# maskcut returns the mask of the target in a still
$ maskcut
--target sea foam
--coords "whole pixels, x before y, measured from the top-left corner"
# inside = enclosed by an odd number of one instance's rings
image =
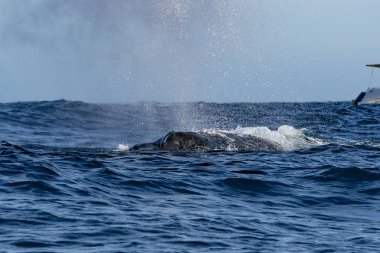
[[[219,134],[228,133],[232,133],[244,137],[245,135],[249,135],[275,142],[282,146],[283,150],[290,151],[300,149],[309,148],[320,145],[325,144],[322,140],[312,137],[305,135],[306,129],[297,129],[292,126],[286,125],[282,125],[276,130],[272,130],[267,127],[242,127],[238,126],[236,129],[230,130],[223,130],[207,129],[203,131],[205,132]]]

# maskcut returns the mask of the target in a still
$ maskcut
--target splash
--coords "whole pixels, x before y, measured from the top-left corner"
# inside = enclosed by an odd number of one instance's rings
[[[121,152],[130,150],[129,149],[129,145],[127,144],[118,144],[118,145],[114,151],[117,152]]]
[[[215,131],[218,132],[224,132],[236,134],[240,136],[254,136],[268,140],[272,141],[281,145],[284,150],[289,151],[300,149],[309,148],[316,146],[326,144],[321,140],[316,138],[310,137],[305,134],[306,129],[297,129],[292,126],[287,125],[283,125],[276,130],[272,130],[266,127],[237,127],[236,129],[228,131]],[[204,131],[209,131],[208,129]]]

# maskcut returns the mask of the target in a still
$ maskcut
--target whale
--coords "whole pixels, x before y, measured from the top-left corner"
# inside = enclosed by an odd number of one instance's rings
[[[189,132],[171,131],[163,137],[156,141],[151,143],[147,143],[137,144],[130,148],[130,151],[193,151],[197,152],[220,151],[274,151],[278,151],[282,150],[281,145],[275,142],[251,135],[239,135],[227,132]]]

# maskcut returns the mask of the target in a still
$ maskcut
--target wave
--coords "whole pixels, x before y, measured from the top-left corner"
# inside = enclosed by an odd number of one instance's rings
[[[230,178],[223,179],[219,184],[222,186],[230,188],[230,190],[237,191],[243,193],[255,195],[271,195],[276,196],[289,194],[290,186],[284,183],[277,181],[272,181],[267,179],[263,180],[250,178],[234,178],[228,177]]]
[[[307,176],[306,178],[321,182],[339,181],[340,182],[355,182],[372,181],[376,181],[380,180],[380,170],[377,168],[370,168],[348,167],[332,167],[327,169],[326,169],[319,173],[311,176]]]

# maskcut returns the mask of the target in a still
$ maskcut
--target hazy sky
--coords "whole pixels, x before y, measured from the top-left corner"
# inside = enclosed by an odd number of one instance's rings
[[[373,0],[172,0],[0,0],[0,102],[65,99],[92,102],[123,102],[154,101],[167,102],[190,101],[235,102],[306,101],[339,101],[352,99],[369,85],[370,70],[364,66],[368,63],[380,63],[380,1]],[[380,68],[374,75],[373,85],[380,86]]]

